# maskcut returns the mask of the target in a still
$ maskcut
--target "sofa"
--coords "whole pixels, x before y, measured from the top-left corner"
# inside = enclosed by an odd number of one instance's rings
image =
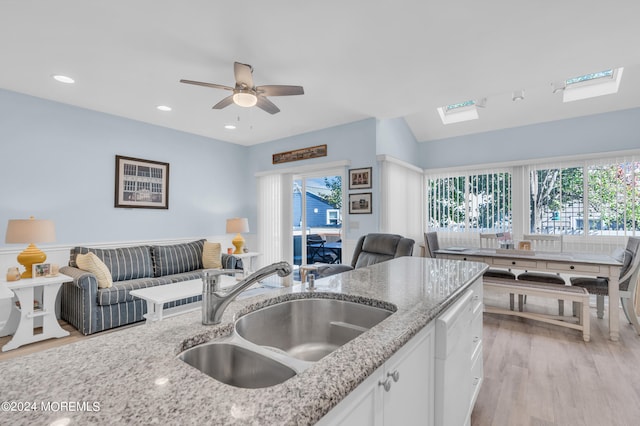
[[[73,247],[70,252],[69,265],[61,268],[60,272],[73,278],[71,282],[63,283],[61,290],[61,318],[74,326],[85,335],[141,321],[146,311],[146,303],[141,299],[136,298],[128,294],[131,290],[174,283],[201,278],[203,267],[203,250],[206,239],[191,242],[169,245],[146,245],[108,249],[81,247]],[[112,285],[107,288],[100,288],[95,274],[79,268],[76,259],[78,255],[93,253],[104,263],[111,275]],[[222,252],[220,256],[222,269],[242,269],[241,260]],[[165,304],[164,309],[201,300],[202,295]]]

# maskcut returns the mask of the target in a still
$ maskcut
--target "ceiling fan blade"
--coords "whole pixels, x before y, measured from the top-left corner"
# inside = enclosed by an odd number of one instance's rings
[[[220,89],[227,90],[232,90],[234,89],[228,86],[227,86],[210,83],[196,81],[181,79],[180,82],[183,83],[202,86],[207,87]]]
[[[279,96],[300,95],[304,95],[304,90],[302,86],[284,85],[264,85],[256,87],[256,91],[266,96]]]
[[[263,96],[258,96],[257,98],[257,102],[256,106],[271,114],[275,114],[279,112],[280,110],[277,106],[270,101],[270,100]]]
[[[212,109],[222,109],[228,106],[233,103],[233,95],[231,95],[223,99],[212,107]]]
[[[238,62],[234,62],[234,73],[237,86],[245,85],[247,89],[251,89],[254,87],[252,75],[252,68],[250,65],[244,64]]]

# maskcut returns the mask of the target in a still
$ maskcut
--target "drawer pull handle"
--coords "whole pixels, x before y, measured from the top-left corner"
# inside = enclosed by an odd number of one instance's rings
[[[480,340],[479,336],[474,336],[473,341],[475,343],[479,341]]]
[[[387,373],[387,376],[392,378],[394,382],[398,382],[399,378],[399,372],[396,370],[390,373]]]
[[[389,379],[387,379],[383,381],[379,381],[378,385],[383,387],[386,392],[389,392],[391,388],[391,383]]]
[[[512,261],[512,263],[511,261],[512,265],[516,265],[516,261]]]
[[[575,266],[571,265],[570,268],[571,270],[575,269]]]

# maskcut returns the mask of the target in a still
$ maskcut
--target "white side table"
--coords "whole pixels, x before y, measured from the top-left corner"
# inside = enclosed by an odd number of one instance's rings
[[[56,298],[62,283],[72,281],[72,277],[60,274],[54,277],[23,279],[13,282],[0,282],[0,287],[4,286],[13,292],[20,303],[20,309],[13,302],[9,318],[0,332],[0,337],[13,334],[13,338],[1,348],[3,352],[17,348],[23,345],[48,339],[68,336],[70,333],[61,328],[57,320],[55,310]],[[42,317],[42,333],[34,335],[34,318]],[[41,305],[34,310],[34,300],[38,300]]]
[[[258,252],[246,252],[248,253],[236,254],[231,255],[237,258],[242,259],[243,263],[243,276],[246,277],[248,276],[256,270],[255,265],[256,267],[255,260],[262,254]]]

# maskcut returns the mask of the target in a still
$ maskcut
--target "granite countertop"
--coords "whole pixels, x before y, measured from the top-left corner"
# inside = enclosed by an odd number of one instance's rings
[[[369,302],[382,301],[396,305],[397,311],[387,319],[322,359],[306,370],[281,384],[261,389],[242,389],[223,384],[193,368],[176,357],[181,351],[196,344],[230,334],[236,316],[276,301],[309,296],[311,292],[302,290],[299,285],[236,301],[229,305],[219,326],[202,326],[200,310],[169,318],[151,325],[144,324],[92,337],[81,341],[18,358],[0,362],[0,402],[13,401],[12,405],[3,404],[0,414],[0,424],[22,425],[27,424],[85,425],[90,424],[257,424],[303,425],[315,423],[420,330],[458,298],[466,287],[478,278],[488,266],[481,263],[411,257],[405,257],[316,281],[315,296]]]

